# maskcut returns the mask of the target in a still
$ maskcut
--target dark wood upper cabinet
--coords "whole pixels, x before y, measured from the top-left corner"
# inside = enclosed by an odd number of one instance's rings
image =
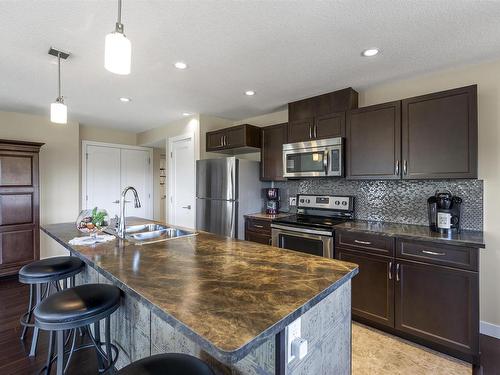
[[[395,298],[395,329],[402,331],[450,349],[477,356],[479,350],[479,281],[478,273],[469,271],[405,260],[397,260],[397,270]]]
[[[290,103],[288,105],[289,126],[288,127],[288,143],[316,140],[314,139],[319,139],[345,136],[345,111],[356,108],[358,104],[358,93],[350,87],[345,89]]]
[[[261,128],[247,124],[243,124],[232,127],[206,133],[206,152],[218,152],[230,154],[241,154],[245,153],[258,152],[261,147]]]
[[[313,135],[313,125],[314,123],[313,118],[308,118],[310,119],[291,121],[288,125],[288,138],[287,142],[292,143],[312,140],[313,138],[312,133]]]
[[[39,149],[44,144],[19,141],[0,140],[0,276],[16,274],[22,266],[39,258]]]
[[[352,281],[352,316],[364,318],[382,325],[392,327],[394,326],[394,293],[393,270],[394,262],[392,257],[388,257],[350,250],[342,248],[336,248],[336,257],[337,259],[358,264],[359,268],[359,273]]]
[[[346,178],[351,179],[400,179],[402,173],[401,150],[401,100],[388,103],[365,107],[349,111],[347,115],[346,136]]]
[[[330,114],[315,117],[314,126],[314,133],[315,139],[319,139],[339,137],[345,137],[345,112],[338,112]]]
[[[478,130],[477,117],[477,86],[474,85],[402,100],[402,139],[403,179],[460,178],[477,178],[477,134]]]
[[[282,146],[287,142],[287,135],[288,127],[286,123],[263,127],[262,131],[261,164],[261,180],[266,181],[275,181],[286,180],[283,176]]]

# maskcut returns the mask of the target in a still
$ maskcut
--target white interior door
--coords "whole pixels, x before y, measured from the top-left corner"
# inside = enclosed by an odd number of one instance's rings
[[[83,208],[90,209],[97,207],[107,210],[110,216],[119,215],[119,205],[112,202],[120,198],[120,149],[118,148],[87,145],[86,150],[86,196],[84,200]]]
[[[194,135],[183,135],[185,136],[174,137],[169,139],[169,150],[170,154],[169,165],[169,185],[170,207],[168,211],[169,219],[169,223],[190,228],[195,228],[195,223],[196,219],[195,210],[196,199],[195,194],[195,166]]]
[[[152,219],[152,196],[151,181],[152,177],[150,171],[150,152],[145,150],[125,149],[121,149],[121,191],[128,186],[132,186],[137,190],[141,204],[141,208],[135,208],[133,202],[133,193],[129,192],[126,199],[132,202],[126,204],[126,216],[133,216],[143,218]]]

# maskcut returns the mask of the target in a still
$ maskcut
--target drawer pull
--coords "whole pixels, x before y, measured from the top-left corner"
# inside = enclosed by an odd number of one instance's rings
[[[371,242],[367,241],[354,240],[355,243],[366,245],[371,245]]]
[[[423,253],[436,256],[443,256],[447,254],[444,252],[435,252],[426,250],[422,250],[422,254]]]
[[[264,226],[263,225],[253,224],[254,227],[259,228],[264,228]]]

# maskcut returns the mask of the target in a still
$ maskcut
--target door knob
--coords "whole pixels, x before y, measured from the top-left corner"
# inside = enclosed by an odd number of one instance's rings
[[[190,210],[191,209],[191,205],[187,205],[189,206],[184,206],[181,208],[188,209]]]

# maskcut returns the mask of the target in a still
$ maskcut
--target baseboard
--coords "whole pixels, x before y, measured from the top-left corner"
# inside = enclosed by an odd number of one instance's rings
[[[483,321],[481,321],[480,324],[480,333],[486,335],[500,339],[500,325],[497,325]]]

